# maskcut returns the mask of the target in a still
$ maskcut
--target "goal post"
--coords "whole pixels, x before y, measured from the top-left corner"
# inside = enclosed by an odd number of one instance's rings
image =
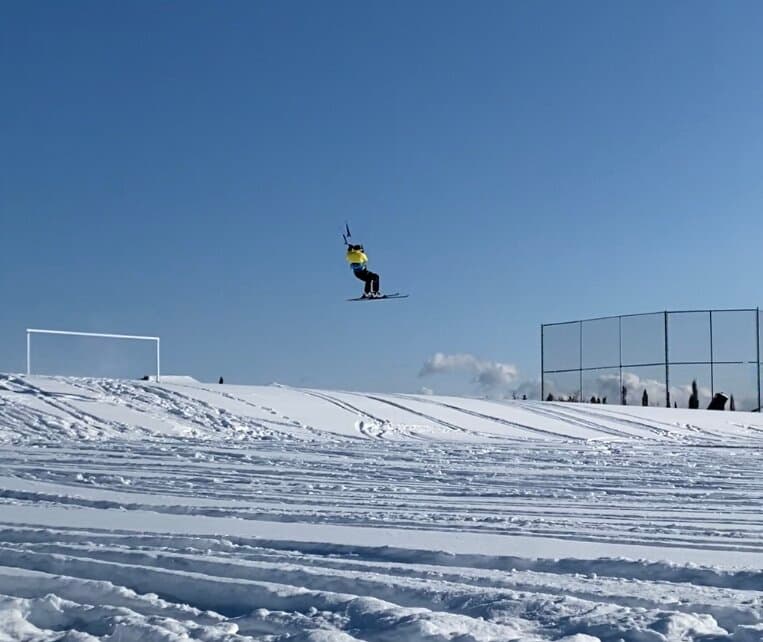
[[[32,375],[31,354],[31,339],[33,334],[60,335],[101,338],[132,340],[153,341],[156,345],[156,381],[160,382],[160,337],[116,334],[55,330],[29,328],[26,330],[27,344],[27,375]]]

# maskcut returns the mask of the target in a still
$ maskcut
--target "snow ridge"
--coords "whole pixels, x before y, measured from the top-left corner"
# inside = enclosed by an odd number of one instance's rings
[[[759,413],[729,413],[599,405],[500,401],[421,395],[334,392],[277,386],[239,386],[203,384],[184,379],[165,383],[47,377],[0,376],[0,440],[14,443],[65,438],[94,440],[118,437],[143,439],[152,436],[240,441],[287,440],[381,439],[403,441],[527,442],[531,440],[576,442],[601,441],[664,441],[709,445],[753,445],[763,441],[763,420]]]

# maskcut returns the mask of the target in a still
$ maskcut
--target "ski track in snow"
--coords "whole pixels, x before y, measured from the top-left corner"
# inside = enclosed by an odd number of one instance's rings
[[[632,408],[309,390],[282,386],[256,387],[32,377],[0,375],[0,642],[309,641],[441,641],[464,642],[560,640],[566,642],[746,642],[763,640],[763,479],[760,471],[763,419],[756,414]]]

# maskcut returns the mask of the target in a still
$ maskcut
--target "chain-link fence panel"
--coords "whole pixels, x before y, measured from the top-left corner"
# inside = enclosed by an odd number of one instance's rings
[[[674,311],[587,319],[541,326],[541,392],[544,399],[658,406],[718,408],[761,411],[761,377],[760,348],[763,341],[759,309]]]

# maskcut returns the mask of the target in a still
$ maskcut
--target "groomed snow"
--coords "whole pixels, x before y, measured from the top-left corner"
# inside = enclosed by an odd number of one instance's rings
[[[567,642],[763,641],[763,535],[761,460],[763,417],[758,414],[532,402],[498,402],[462,398],[202,384],[186,378],[158,383],[0,375],[0,642],[173,641],[442,641],[563,640]]]

